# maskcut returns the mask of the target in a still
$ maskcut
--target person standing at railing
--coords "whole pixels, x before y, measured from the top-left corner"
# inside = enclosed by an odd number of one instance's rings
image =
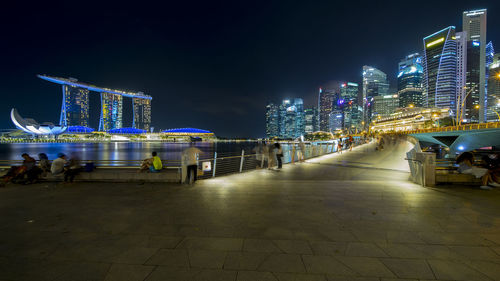
[[[278,166],[277,168],[280,169],[282,168],[282,159],[284,155],[283,154],[283,150],[279,142],[275,143],[275,149],[274,147],[277,162]]]
[[[299,139],[298,149],[297,153],[298,157],[298,161],[300,162],[304,162],[305,158],[305,150],[306,150],[304,142],[303,143],[302,139]]]
[[[268,149],[268,169],[270,169],[274,168],[276,161],[275,144],[274,144],[271,142],[270,142],[267,147]]]
[[[261,142],[260,141],[256,147],[254,147],[253,152],[255,153],[256,159],[256,167],[257,169],[262,168],[263,164],[263,156],[264,158],[263,152],[263,148],[265,144],[264,144]]]
[[[197,169],[199,156],[201,152],[201,150],[194,146],[195,142],[191,142],[189,147],[182,152],[182,157],[183,169],[185,169],[187,173],[186,176],[185,180],[182,182],[187,182],[190,184],[194,183],[197,179]]]
[[[261,168],[269,167],[269,160],[270,162],[269,153],[269,147],[265,141],[262,141],[261,146],[262,144],[262,159]]]

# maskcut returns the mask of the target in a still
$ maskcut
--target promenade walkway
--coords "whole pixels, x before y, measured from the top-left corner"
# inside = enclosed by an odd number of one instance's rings
[[[0,280],[149,280],[219,280],[258,281],[319,280],[326,281],[349,280],[366,281],[379,280],[500,280],[500,192],[496,190],[486,191],[464,187],[424,188],[409,182],[404,153],[411,148],[406,142],[376,152],[372,144],[357,147],[353,151],[319,157],[304,163],[287,165],[280,171],[261,170],[202,181],[191,187],[175,184],[137,184],[77,183],[70,185],[52,183],[27,186],[14,186],[0,190]]]

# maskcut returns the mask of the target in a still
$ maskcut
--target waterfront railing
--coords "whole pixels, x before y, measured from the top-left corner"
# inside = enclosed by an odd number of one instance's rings
[[[242,150],[236,153],[225,152],[209,152],[202,153],[199,159],[199,168],[204,170],[203,175],[198,176],[203,179],[221,176],[236,173],[240,173],[261,168],[263,167],[262,155],[258,155],[254,150],[250,151]],[[308,143],[304,143],[305,151],[301,151],[300,147],[298,142],[281,142],[283,153],[283,164],[295,163],[299,161],[299,153],[302,153],[305,160],[333,153],[338,152],[338,140]],[[82,164],[91,163],[99,169],[139,169],[143,160],[132,160],[110,159],[101,160],[93,159],[81,160]],[[181,173],[182,164],[180,159],[162,159],[164,169],[172,170],[176,170]],[[22,160],[0,160],[0,168],[7,168],[22,164]],[[362,137],[354,137],[354,146],[367,142]],[[348,149],[347,146],[342,149]]]

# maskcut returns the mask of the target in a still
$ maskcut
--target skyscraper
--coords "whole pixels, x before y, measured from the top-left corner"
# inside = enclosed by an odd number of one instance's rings
[[[136,98],[132,98],[133,108],[133,127],[137,129],[142,129],[148,131],[149,131],[151,124],[151,100],[149,99]]]
[[[419,53],[415,53],[407,56],[401,60],[398,66],[398,85],[399,107],[403,107],[401,108],[412,106],[421,107],[423,104],[423,84],[422,86],[423,75],[422,58]]]
[[[456,100],[457,45],[454,26],[450,26],[424,38],[423,43],[424,52],[423,57],[424,79],[424,106],[428,107],[445,108],[455,109]]]
[[[372,116],[373,98],[376,96],[383,96],[388,95],[389,89],[389,84],[387,79],[387,75],[383,72],[373,67],[369,66],[363,66],[363,93],[362,91],[363,108],[365,124],[369,124],[372,120]]]
[[[460,118],[463,118],[464,113],[462,113],[462,109],[465,109],[465,99],[467,95],[467,59],[467,32],[463,31],[463,32],[456,32],[457,54],[457,58],[456,81],[456,108],[452,109],[457,114],[461,115]]]
[[[493,62],[494,57],[495,53],[494,52],[494,48],[492,43],[490,40],[486,46],[486,62],[485,60],[486,71],[485,75],[486,79],[485,87],[486,105],[488,109],[490,106],[490,98],[488,94],[489,71],[490,66]],[[487,116],[485,120],[490,120]],[[489,115],[488,111],[486,114]]]
[[[279,135],[279,106],[271,102],[267,104],[266,109],[266,134],[268,138],[278,137]]]
[[[117,129],[122,128],[122,118],[123,100],[123,96],[121,95],[103,92],[101,94],[101,107],[102,105],[101,116],[99,126],[99,131],[107,131],[113,129]]]
[[[330,118],[329,116],[333,109],[334,95],[335,94],[333,91],[320,88],[319,91],[318,105],[319,111],[319,130],[321,131],[325,131],[325,132],[329,131],[329,124]]]
[[[318,119],[318,112],[317,107],[314,107],[310,108],[304,109],[304,130],[305,134],[315,132],[319,130]]]
[[[488,91],[488,100],[487,121],[500,121],[498,114],[500,114],[500,54],[495,54],[493,58],[492,62],[489,66]]]
[[[60,120],[60,124],[66,126],[83,126],[88,127],[89,121],[89,90],[84,88],[68,85],[62,84],[63,92],[63,100],[61,113]]]
[[[346,82],[341,84],[340,89],[340,93],[341,97],[344,101],[343,106],[343,124],[344,128],[349,129],[355,128],[360,129],[362,113],[359,109],[359,102],[358,98],[359,86],[357,83],[350,82]]]
[[[284,119],[280,122],[284,128],[281,128],[282,135],[279,137],[286,138],[297,138],[304,135],[304,117],[303,100],[299,98],[295,98],[292,100],[284,100],[282,104],[282,115]]]
[[[391,113],[394,113],[399,106],[400,103],[399,98],[397,94],[392,94],[394,95],[377,96],[373,98],[374,104],[373,109],[374,115],[380,116],[383,117],[381,118],[390,116]]]
[[[468,49],[467,60],[467,86],[469,90],[477,83],[477,93],[475,89],[467,98],[467,109],[471,120],[475,120],[483,123],[485,119],[486,105],[485,87],[486,79],[485,75],[486,69],[486,38],[487,16],[487,9],[478,9],[480,10],[464,11],[462,21],[463,27],[463,31],[467,32]],[[475,109],[477,104],[480,109]]]

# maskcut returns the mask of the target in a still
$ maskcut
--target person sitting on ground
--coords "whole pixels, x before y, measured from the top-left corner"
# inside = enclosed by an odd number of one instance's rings
[[[474,166],[474,156],[472,152],[464,152],[456,158],[456,164],[458,164],[457,172],[464,174],[470,174],[478,178],[482,178],[482,185],[479,187],[482,189],[492,189],[487,185],[490,180],[490,176],[488,174],[488,169]]]
[[[157,154],[157,152],[152,152],[152,165],[148,168],[150,168],[150,172],[160,172],[163,168],[162,162],[160,158]]]
[[[24,182],[24,179],[26,174],[28,170],[28,168],[33,168],[34,164],[37,162],[26,153],[23,153],[22,156],[24,160],[23,159],[23,164],[20,166],[12,166],[2,178],[1,186],[5,186],[6,184],[10,182],[17,183]]]
[[[42,170],[37,166],[36,165],[36,160],[26,153],[23,153],[22,157],[24,158],[23,165],[26,169],[26,178],[27,178],[23,183],[23,184],[27,184],[36,182],[38,180],[39,176],[42,172]]]
[[[487,189],[491,189],[491,187],[500,187],[500,156],[497,154],[491,154],[483,156],[482,161],[483,159],[483,165],[487,170],[487,171],[483,177],[483,186],[480,188]],[[485,183],[486,185],[489,188],[485,188]]]
[[[58,153],[58,158],[55,159],[52,163],[51,168],[50,170],[52,175],[60,175],[64,172],[64,168],[66,163],[66,155],[63,153]]]
[[[79,174],[82,168],[80,160],[76,152],[71,153],[71,159],[69,160],[67,168],[64,173],[64,181],[67,182],[73,182],[75,176]]]
[[[51,171],[51,164],[49,160],[47,155],[44,153],[40,153],[39,155],[38,153],[39,159],[39,167],[42,171],[42,176],[44,176]]]

